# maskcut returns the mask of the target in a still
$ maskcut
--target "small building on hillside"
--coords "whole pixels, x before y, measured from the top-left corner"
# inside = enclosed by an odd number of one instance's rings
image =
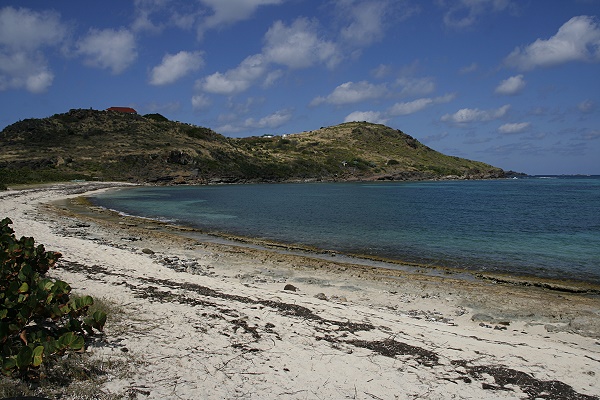
[[[137,114],[137,112],[135,109],[128,107],[111,107],[106,110],[107,111],[113,111],[117,112],[133,114]]]

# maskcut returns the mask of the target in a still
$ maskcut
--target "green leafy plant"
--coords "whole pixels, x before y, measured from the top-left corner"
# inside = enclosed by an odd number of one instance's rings
[[[47,360],[62,355],[68,351],[83,351],[86,337],[102,330],[106,321],[106,314],[99,310],[88,316],[88,308],[94,304],[91,296],[70,297],[71,288],[66,282],[45,277],[48,270],[55,265],[61,254],[56,252],[46,251],[43,245],[36,245],[34,239],[30,237],[15,238],[9,217],[0,222],[0,352],[2,360],[1,370],[6,375],[26,375],[34,370]]]

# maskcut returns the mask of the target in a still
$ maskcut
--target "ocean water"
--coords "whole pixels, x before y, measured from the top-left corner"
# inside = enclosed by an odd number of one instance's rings
[[[600,176],[580,177],[561,176],[481,181],[451,181],[429,182],[276,184],[157,187],[139,187],[103,193],[92,199],[95,204],[132,215],[169,221],[211,232],[218,232],[304,245],[351,254],[377,256],[402,261],[472,270],[577,280],[600,283]]]

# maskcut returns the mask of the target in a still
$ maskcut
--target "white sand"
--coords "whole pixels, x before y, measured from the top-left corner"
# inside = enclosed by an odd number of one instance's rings
[[[384,274],[365,268],[325,261],[233,246],[200,243],[147,229],[152,224],[123,218],[121,225],[53,213],[39,205],[97,188],[100,184],[73,184],[0,192],[0,218],[11,217],[17,236],[32,236],[40,243],[63,254],[62,262],[51,274],[70,283],[74,290],[119,304],[126,315],[119,321],[107,322],[105,343],[89,346],[87,351],[107,362],[127,361],[130,370],[123,376],[112,376],[103,388],[106,393],[128,394],[137,399],[458,399],[591,398],[600,395],[600,298],[540,289],[395,272]],[[297,291],[283,290],[286,283],[297,287]]]

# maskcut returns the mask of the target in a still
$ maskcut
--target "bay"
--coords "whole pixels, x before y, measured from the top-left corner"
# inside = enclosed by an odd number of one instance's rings
[[[585,281],[600,283],[600,176],[572,177],[559,176],[485,181],[458,181],[367,183],[306,183],[159,187],[140,187],[103,193],[91,199],[95,204],[131,215],[173,222],[207,231],[250,237],[291,244],[298,244],[350,254],[381,257],[401,261],[462,269]]]

